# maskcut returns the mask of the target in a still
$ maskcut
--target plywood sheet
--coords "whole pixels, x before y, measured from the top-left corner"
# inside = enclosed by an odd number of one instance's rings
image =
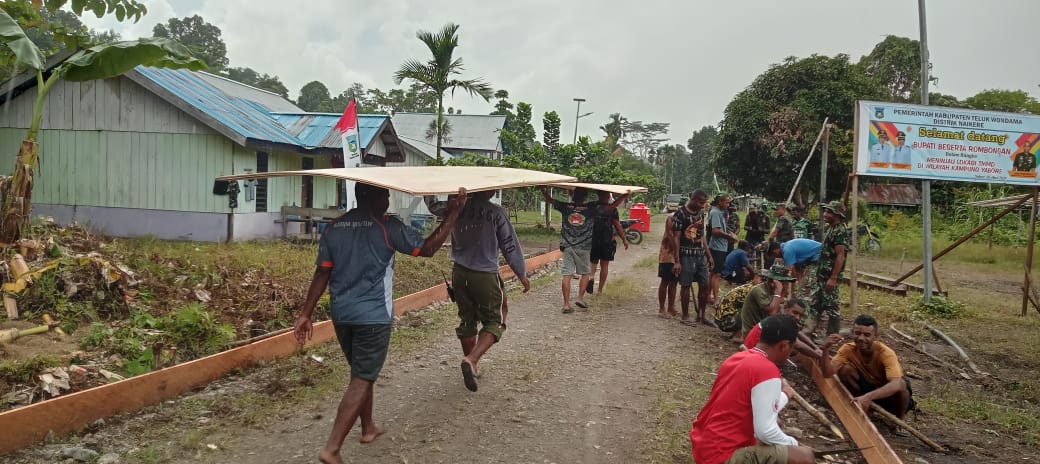
[[[354,181],[386,188],[412,195],[430,195],[456,193],[461,186],[471,192],[533,186],[574,181],[574,177],[531,170],[499,167],[441,166],[400,166],[402,167],[339,168],[243,174],[217,177],[217,180],[238,180],[260,178],[305,176],[328,177]]]
[[[583,183],[575,182],[559,182],[551,184],[551,186],[572,190],[576,188],[584,188],[590,190],[604,191],[620,195],[624,194],[630,191],[633,193],[647,192],[649,190],[646,187],[608,184]]]

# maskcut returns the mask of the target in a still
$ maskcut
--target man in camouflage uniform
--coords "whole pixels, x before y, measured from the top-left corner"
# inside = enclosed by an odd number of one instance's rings
[[[791,208],[791,212],[793,217],[792,226],[794,238],[802,238],[815,239],[811,235],[812,223],[809,219],[805,217],[805,208],[799,205],[796,205]]]
[[[851,246],[849,230],[844,223],[845,217],[844,209],[839,202],[832,202],[820,206],[825,224],[821,234],[821,249],[818,261],[808,264],[805,269],[805,282],[798,295],[809,303],[809,323],[806,328],[806,332],[813,332],[821,325],[826,323],[826,334],[839,333],[841,326],[838,286],[845,263],[846,253]]]
[[[769,236],[769,240],[774,240],[780,243],[784,243],[794,238],[794,233],[792,220],[787,214],[788,205],[785,203],[778,203],[775,208],[774,214],[777,220],[773,229]]]

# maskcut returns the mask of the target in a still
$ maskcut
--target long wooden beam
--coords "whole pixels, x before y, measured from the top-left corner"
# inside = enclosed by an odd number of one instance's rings
[[[166,400],[219,379],[232,370],[264,361],[287,357],[301,350],[293,333],[289,332],[223,352],[123,380],[0,413],[0,455],[42,441],[50,432],[58,436],[77,431],[99,419],[139,410]],[[429,289],[399,298],[394,301],[395,314],[400,315],[446,299],[446,292],[442,283]],[[315,346],[336,338],[332,321],[324,321],[314,325],[312,338],[304,347]],[[561,254],[558,250],[527,259],[527,268],[532,271],[559,259]],[[505,265],[501,271],[504,279],[513,274]]]
[[[868,464],[903,464],[901,460],[862,410],[852,402],[852,396],[848,391],[835,377],[825,378],[815,359],[810,359],[804,356],[797,356],[803,366],[811,375],[821,393],[844,426],[857,446],[864,449],[862,453]]]
[[[1031,195],[1025,195],[1016,202],[971,231],[967,233],[955,242],[933,256],[932,261],[936,260],[977,234],[1004,216],[1013,211],[1032,197]],[[895,280],[895,283],[900,283],[925,267],[923,263],[917,265],[909,271]]]

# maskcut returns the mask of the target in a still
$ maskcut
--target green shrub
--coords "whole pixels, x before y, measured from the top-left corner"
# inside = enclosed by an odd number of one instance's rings
[[[940,295],[931,297],[931,301],[926,303],[923,297],[916,302],[912,310],[915,315],[925,317],[936,317],[944,319],[950,319],[960,317],[967,313],[967,308],[964,304]]]
[[[225,345],[234,340],[236,335],[234,327],[229,324],[218,322],[214,314],[198,303],[191,303],[162,319],[159,323],[159,328],[166,333],[168,342],[178,347],[178,352],[189,358],[196,358],[218,352]]]

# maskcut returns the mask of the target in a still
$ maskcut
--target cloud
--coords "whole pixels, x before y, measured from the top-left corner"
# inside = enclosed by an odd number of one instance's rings
[[[172,2],[161,0],[148,3],[150,13],[137,25],[116,24],[112,18],[99,23],[118,27],[123,36],[150,35],[153,24],[197,13],[222,29],[232,66],[246,66],[279,76],[294,96],[309,80],[323,81],[334,95],[355,82],[382,88],[393,87],[392,76],[404,58],[425,58],[428,53],[414,35],[418,29],[437,29],[449,21],[461,24],[459,53],[466,65],[466,77],[484,76],[496,88],[509,89],[512,100],[532,103],[538,132],[542,113],[553,110],[560,112],[565,136],[573,132],[574,97],[587,98],[581,109],[596,114],[581,121],[580,134],[602,135],[598,129],[610,113],[620,112],[631,119],[672,123],[672,142],[684,144],[692,131],[709,124],[717,124],[728,101],[770,65],[788,56],[846,53],[856,61],[888,34],[918,38],[917,3],[909,0],[877,0],[868,4],[814,0],[778,2],[772,0],[716,1],[527,0],[518,2],[393,0],[374,2],[315,0],[291,4],[269,0],[201,0]],[[979,6],[970,0],[929,2],[929,44],[939,91],[963,98],[987,88],[1036,90],[1040,61],[1032,59],[1008,59],[1035,42],[1031,19],[1040,16],[1040,3],[1033,0],[1007,0],[992,7],[1006,13],[963,16]],[[470,113],[489,113],[493,104],[459,94],[446,104]]]

